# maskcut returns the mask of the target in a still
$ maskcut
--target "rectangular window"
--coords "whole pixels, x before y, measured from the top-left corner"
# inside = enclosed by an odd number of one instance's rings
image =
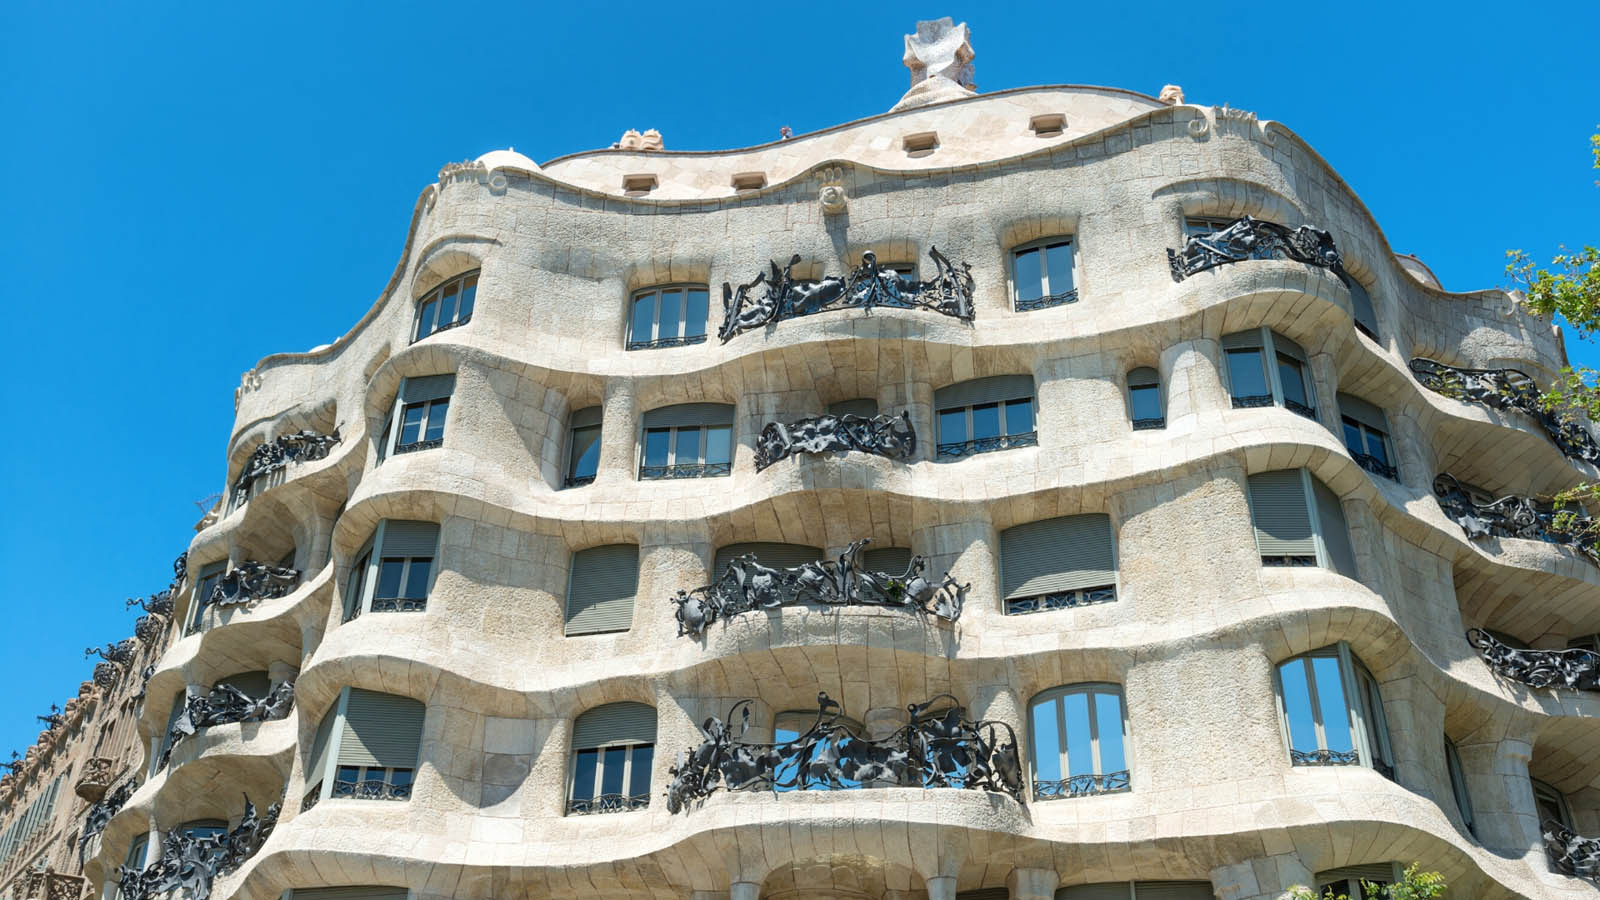
[[[569,636],[625,631],[631,627],[639,564],[638,546],[633,544],[618,544],[583,549],[572,555],[566,611],[565,634]]]
[[[1458,811],[1468,832],[1475,838],[1477,837],[1472,807],[1467,789],[1464,772],[1456,745],[1446,736],[1444,742],[1446,767]]]
[[[438,523],[395,520],[383,520],[374,541],[378,549],[375,564],[371,550],[360,558],[366,570],[359,579],[352,573],[351,584],[353,590],[363,590],[371,583],[370,601],[364,594],[352,594],[353,611],[348,614],[352,619],[359,615],[364,605],[371,612],[425,611],[432,579],[439,529]]]
[[[601,426],[597,424],[573,429],[569,457],[568,469],[565,480],[565,486],[573,487],[591,484],[597,475],[601,433]]]
[[[355,688],[346,688],[338,708],[338,723],[332,734],[336,741],[337,755],[328,765],[332,765],[332,780],[328,788],[328,797],[367,800],[407,800],[411,795],[426,710],[424,704],[411,698]]]
[[[1052,238],[1018,248],[1013,254],[1014,307],[1016,311],[1030,311],[1075,302],[1078,298],[1078,292],[1074,284],[1074,244],[1072,238]]]
[[[1313,420],[1316,416],[1315,392],[1304,352],[1296,343],[1263,327],[1224,335],[1221,340],[1233,409],[1279,405]]]
[[[390,453],[398,454],[436,448],[442,445],[447,413],[455,382],[454,374],[403,378],[390,424],[386,426],[379,450],[380,461]],[[394,445],[389,445],[391,431],[394,431]]]
[[[1185,237],[1191,237],[1219,232],[1229,227],[1236,220],[1217,217],[1186,217],[1184,224]]]
[[[477,271],[450,280],[427,294],[418,304],[413,343],[441,331],[467,324],[473,312],[478,276]]]
[[[935,395],[938,428],[937,457],[946,460],[960,459],[974,454],[1018,447],[1038,445],[1032,381],[1030,375],[989,377],[961,383],[940,389]]]
[[[577,750],[574,758],[572,788],[567,812],[571,814],[588,814],[623,811],[646,808],[649,802],[650,769],[653,763],[653,744],[629,744]]]
[[[1303,363],[1281,352],[1278,356],[1278,371],[1285,407],[1309,418],[1315,418],[1316,412],[1309,399]]]
[[[705,339],[709,297],[708,287],[702,285],[678,285],[653,288],[636,293],[631,300],[629,336],[626,349],[633,350],[683,346],[702,343]]]
[[[1273,401],[1272,394],[1266,375],[1261,351],[1258,347],[1227,350],[1226,357],[1233,408],[1244,408],[1270,406]]]
[[[227,562],[223,560],[205,565],[197,573],[195,586],[191,595],[191,612],[188,633],[192,634],[200,630],[205,609],[212,603],[215,590],[225,574]]]
[[[1110,519],[1106,514],[1087,514],[1032,522],[1005,529],[1000,535],[1000,569],[1005,612],[1009,615],[1047,611],[1116,600],[1115,560]]]
[[[1033,701],[1030,716],[1034,764],[1033,794],[1036,801],[1125,791],[1131,788],[1125,748],[1126,730],[1120,692],[1114,685],[1080,686],[1052,691]]]

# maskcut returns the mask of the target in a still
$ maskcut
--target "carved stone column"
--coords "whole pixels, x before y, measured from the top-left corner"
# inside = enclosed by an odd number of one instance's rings
[[[639,413],[633,382],[624,378],[607,379],[604,391],[600,454],[597,467],[596,481],[602,483],[632,479],[637,463],[637,452],[639,421]]]
[[[1315,401],[1317,410],[1317,420],[1342,441],[1342,429],[1337,399],[1339,385],[1336,361],[1329,353],[1316,353],[1310,355],[1308,359],[1311,377],[1316,391]]]
[[[876,399],[881,414],[894,416],[906,411],[916,439],[916,452],[909,462],[935,459],[936,434],[934,429],[933,388],[929,382],[915,380],[897,381],[886,379],[880,383]]]
[[[1257,858],[1219,867],[1211,871],[1210,876],[1215,894],[1221,900],[1278,900],[1289,888],[1297,885],[1315,889],[1314,876],[1298,855],[1293,853]]]
[[[1053,900],[1059,881],[1059,875],[1054,869],[1026,868],[1018,868],[1012,870],[1007,879],[1010,900]]]
[[[1221,377],[1221,345],[1215,340],[1199,339],[1178,343],[1164,349],[1160,357],[1159,370],[1162,382],[1167,428],[1171,429],[1182,423],[1186,429],[1194,428],[1194,419],[1203,414],[1217,415],[1232,405]]]
[[[760,883],[737,881],[732,883],[728,896],[729,900],[760,900]]]

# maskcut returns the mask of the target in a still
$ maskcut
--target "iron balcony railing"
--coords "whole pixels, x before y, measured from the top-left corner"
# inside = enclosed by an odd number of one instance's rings
[[[1036,431],[1009,435],[1000,435],[956,442],[938,443],[936,449],[938,458],[942,460],[952,460],[964,458],[979,454],[1021,447],[1038,446],[1038,436]]]

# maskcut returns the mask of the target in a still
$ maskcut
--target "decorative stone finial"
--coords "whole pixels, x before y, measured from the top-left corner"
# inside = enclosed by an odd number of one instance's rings
[[[657,151],[663,149],[663,141],[660,132],[653,128],[641,133],[633,128],[625,131],[619,141],[613,145],[613,149],[618,149],[640,151]]]
[[[1161,90],[1159,96],[1160,101],[1170,106],[1183,105],[1185,102],[1184,92],[1181,86],[1173,84],[1167,84]]]
[[[970,42],[970,31],[966,23],[955,24],[950,16],[935,20],[917,22],[916,33],[906,35],[903,61],[911,73],[911,88],[890,111],[895,111],[970,96],[976,93],[973,62],[975,55]]]

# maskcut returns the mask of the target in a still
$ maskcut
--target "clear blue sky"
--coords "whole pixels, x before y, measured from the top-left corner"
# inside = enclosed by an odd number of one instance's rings
[[[200,512],[193,502],[222,489],[234,386],[261,356],[331,342],[359,319],[392,274],[417,195],[443,164],[511,145],[537,160],[611,144],[626,128],[659,128],[669,149],[713,149],[767,142],[786,124],[799,133],[887,110],[907,87],[901,38],[919,19],[949,14],[972,25],[979,89],[1080,82],[1157,92],[1165,82],[1182,84],[1191,103],[1229,103],[1283,122],[1313,144],[1361,195],[1398,251],[1420,254],[1452,290],[1501,285],[1504,250],[1600,241],[1600,195],[1585,143],[1600,118],[1600,74],[1585,49],[1600,28],[1600,3],[1175,4],[1137,3],[805,4],[801,12],[752,2],[694,11],[676,4],[372,4],[72,4],[10,0],[0,8],[0,108],[9,137],[0,142],[6,186],[0,212],[10,343],[2,363],[14,429],[0,451],[4,609],[13,638],[1,659],[0,758],[34,740],[37,714],[70,696],[90,671],[81,649],[131,634],[124,598],[161,589]],[[1595,347],[1569,343],[1581,361],[1600,363]]]

